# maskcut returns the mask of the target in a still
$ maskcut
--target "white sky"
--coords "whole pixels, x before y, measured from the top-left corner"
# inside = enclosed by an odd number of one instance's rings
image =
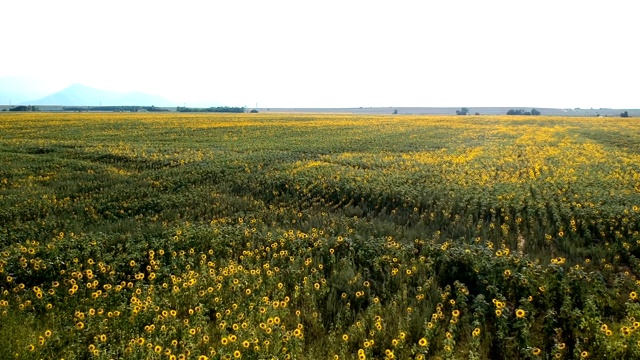
[[[639,3],[635,1],[510,0],[434,1],[265,1],[212,1],[80,0],[7,0],[0,5],[0,76],[32,76],[62,87],[75,82],[103,89],[155,93],[177,102],[213,101],[233,106],[288,107],[427,106],[503,106],[640,108],[638,28]]]

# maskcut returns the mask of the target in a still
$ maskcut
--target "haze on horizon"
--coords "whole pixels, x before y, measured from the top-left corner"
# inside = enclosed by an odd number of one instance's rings
[[[636,4],[632,1],[482,1],[329,1],[315,2],[287,1],[183,1],[179,2],[137,1],[78,1],[10,0],[3,3],[1,27],[3,55],[0,59],[0,77],[28,77],[53,92],[75,83],[112,91],[139,91],[161,96],[181,104],[210,102],[232,106],[267,107],[502,106],[640,108],[640,100],[633,89],[640,81],[635,52],[637,32],[635,24]]]

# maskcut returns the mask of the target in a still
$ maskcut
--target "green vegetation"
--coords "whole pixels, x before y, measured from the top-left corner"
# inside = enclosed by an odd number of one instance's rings
[[[38,107],[29,105],[30,106],[21,105],[20,106],[16,106],[9,109],[9,111],[23,112],[26,111],[40,111]]]
[[[67,106],[62,108],[62,110],[67,111],[81,112],[90,111],[120,112],[137,112],[141,111],[156,112],[165,112],[169,109],[152,106]]]
[[[531,111],[526,111],[523,109],[510,109],[507,113],[507,115],[532,115],[536,116],[537,115],[541,115],[541,112],[538,110],[534,108],[532,108]]]
[[[176,107],[178,112],[199,112],[220,113],[245,113],[245,107],[230,107],[224,106],[222,107],[197,108],[180,107]]]
[[[0,119],[0,359],[62,358],[266,358],[325,359],[380,358],[417,359],[640,358],[640,262],[640,123],[621,119],[500,116],[462,117],[146,113],[81,114],[6,113]]]

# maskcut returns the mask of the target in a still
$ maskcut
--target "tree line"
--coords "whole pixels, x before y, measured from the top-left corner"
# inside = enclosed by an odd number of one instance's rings
[[[512,109],[508,110],[506,114],[509,115],[539,115],[541,114],[540,111],[534,108],[532,108],[531,111],[526,111],[523,109]]]
[[[40,110],[37,106],[27,105],[29,106],[21,105],[9,109],[9,111],[40,111]],[[6,109],[3,109],[3,111],[6,111]]]
[[[61,109],[64,111],[72,111],[76,112],[93,111],[99,111],[122,112],[136,112],[140,111],[159,112],[164,112],[169,110],[165,108],[161,108],[153,106],[91,106],[87,107],[73,106],[66,106]]]
[[[178,106],[176,111],[181,112],[206,112],[229,113],[245,113],[245,107],[230,107],[224,106],[220,107],[198,108],[194,108],[182,107]]]

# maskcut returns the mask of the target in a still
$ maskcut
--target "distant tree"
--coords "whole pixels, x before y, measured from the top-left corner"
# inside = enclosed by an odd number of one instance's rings
[[[258,113],[258,110],[254,109],[253,109],[249,112],[252,113]]]
[[[509,115],[540,115],[540,113],[538,110],[534,109],[533,109],[530,111],[526,111],[523,109],[509,109],[506,114]]]
[[[620,117],[624,117],[625,118],[629,117],[629,115],[627,111],[625,111],[621,113],[620,116]]]
[[[395,108],[392,114],[398,114],[398,110],[396,109]]]
[[[475,115],[480,115],[480,113],[479,112],[475,112]]]
[[[29,105],[29,106],[20,105],[9,109],[9,111],[40,111],[38,107]]]
[[[465,107],[461,108],[461,110],[456,110],[456,114],[459,115],[468,115],[469,113],[469,109]]]
[[[165,108],[154,107],[156,106],[153,106],[149,107],[144,107],[147,111],[154,112],[165,112],[169,110]]]
[[[182,107],[178,106],[176,110],[178,112],[206,112],[229,113],[245,113],[245,107],[231,107],[223,106],[219,107],[199,108],[194,108]]]

